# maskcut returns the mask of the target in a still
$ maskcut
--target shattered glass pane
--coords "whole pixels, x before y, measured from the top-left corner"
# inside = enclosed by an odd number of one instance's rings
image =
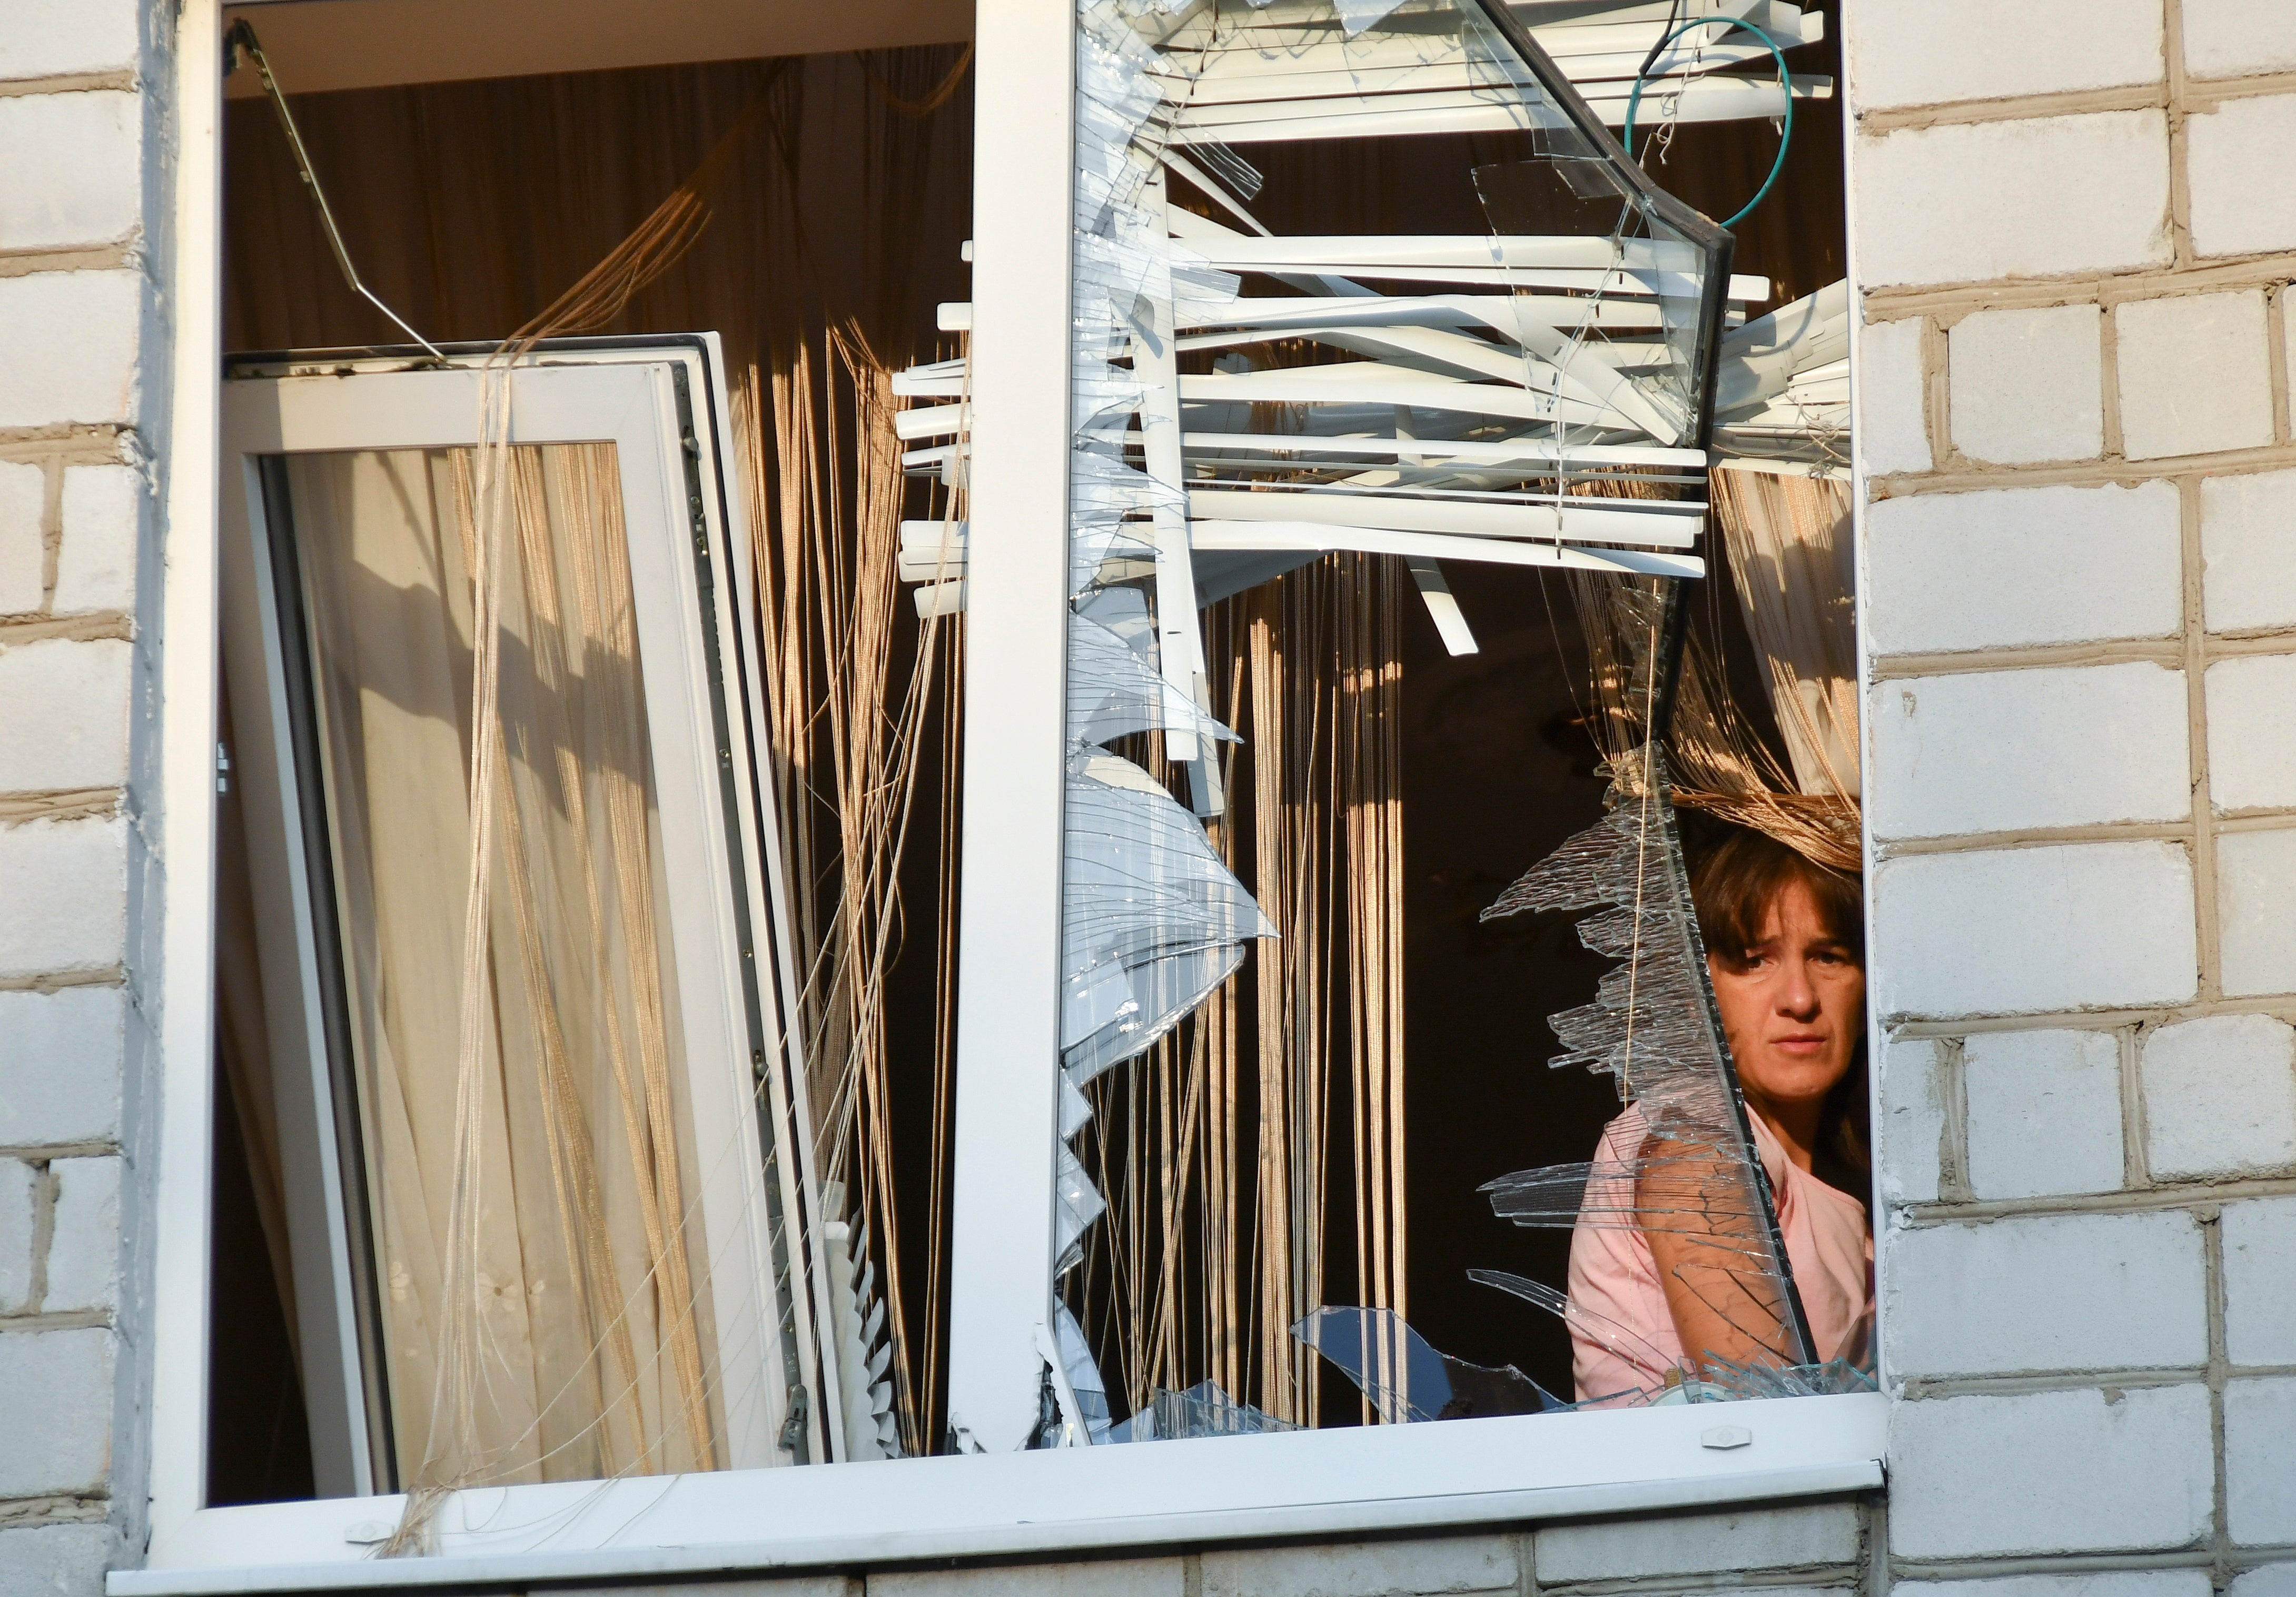
[[[1572,838],[1513,884],[1484,913],[1484,919],[1536,910],[1604,910],[1580,921],[1579,938],[1590,950],[1626,962],[1603,978],[1595,1003],[1550,1018],[1565,1050],[1552,1065],[1580,1064],[1611,1076],[1629,1111],[1605,1138],[1596,1160],[1514,1173],[1485,1184],[1496,1214],[1527,1226],[1612,1228],[1681,1240],[1673,1279],[1717,1317],[1783,1366],[1814,1364],[1815,1353],[1777,1223],[1775,1204],[1717,1016],[1668,790],[1665,755],[1649,743],[1616,764],[1603,821]],[[1651,1367],[1648,1349],[1620,1355],[1639,1371]],[[1710,1363],[1713,1349],[1688,1350]]]
[[[1112,754],[1080,752],[1070,763],[1064,823],[1063,945],[1062,1064],[1078,1084],[1144,1051],[1193,1009],[1241,962],[1243,940],[1276,936],[1253,898],[1223,864],[1199,823],[1142,768]]]
[[[1072,267],[1067,785],[1063,831],[1060,1267],[1070,1268],[1103,1202],[1066,1144],[1089,1120],[1078,1089],[1162,1039],[1278,934],[1214,840],[1226,809],[1221,750],[1235,735],[1214,716],[1199,610],[1337,550],[1408,558],[1423,593],[1449,598],[1437,558],[1652,578],[1701,576],[1708,370],[1728,293],[1727,235],[1652,186],[1510,14],[1464,0],[1259,0],[1244,8],[1183,0],[1078,0]],[[1469,134],[1498,160],[1474,173],[1486,226],[1454,236],[1276,234],[1251,212],[1265,184],[1248,147]],[[1376,1311],[1323,1309],[1294,1331],[1337,1362],[1354,1336],[1353,1373],[1390,1418],[1548,1411],[1558,1403],[1518,1373],[1449,1360]],[[1662,1199],[1703,1214],[1709,1251],[1721,1252],[1764,1212],[1734,1164],[1710,1171],[1693,1150],[1578,1169],[1514,1194],[1513,1218],[1562,1224],[1603,1210],[1628,1224]],[[1653,1077],[1654,1127],[1720,1126],[1715,1105]],[[1571,1035],[1587,1061],[1604,1058],[1606,1012]],[[1687,1058],[1688,1036],[1660,1042]]]

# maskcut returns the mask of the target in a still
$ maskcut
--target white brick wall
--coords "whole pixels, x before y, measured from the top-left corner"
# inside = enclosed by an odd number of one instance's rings
[[[0,990],[0,1147],[26,1148],[108,1142],[119,1134],[123,1041],[122,995],[117,987],[77,986],[51,994]]]
[[[109,465],[71,466],[63,472],[61,509],[62,536],[53,608],[60,615],[129,609],[134,602],[137,550],[142,538],[148,495],[142,477],[129,467]]]
[[[2225,659],[2209,666],[2206,677],[2210,795],[2218,813],[2296,807],[2296,653]]]
[[[1904,1403],[1892,1414],[1890,1536],[1891,1552],[1900,1559],[1939,1560],[2182,1547],[2207,1533],[2211,1520],[2213,1475],[2209,1394],[2196,1383],[2160,1388],[2087,1388],[2004,1395],[1979,1394]]]
[[[45,472],[34,463],[0,462],[0,616],[27,614],[40,609],[45,582],[45,535],[43,524],[46,491]]]
[[[91,790],[122,786],[127,776],[127,710],[132,646],[125,640],[45,638],[11,647],[0,642],[0,703],[10,707],[0,721],[0,791]]]
[[[1931,1226],[1891,1233],[1885,1258],[1885,1314],[1892,1331],[1885,1353],[1892,1366],[1927,1377],[2199,1366],[2208,1359],[2203,1241],[2199,1225],[2185,1213],[2049,1216]]]
[[[102,1524],[53,1524],[17,1528],[0,1537],[0,1590],[31,1594],[97,1593],[102,1589],[102,1571],[114,1552],[114,1533]]]
[[[2296,278],[2296,206],[2275,164],[2296,137],[2296,95],[2276,74],[2296,69],[2296,7],[2274,0],[2018,8],[2016,47],[1970,48],[2003,14],[1926,39],[1957,4],[1849,0],[1852,274],[1868,321],[1948,329],[1890,378],[1890,394],[1925,394],[1953,448],[1866,485],[1860,570],[1869,681],[1870,991],[1890,1028],[1876,1055],[1884,1360],[1894,1391],[1890,1527],[1893,1584],[1924,1597],[2189,1597],[2223,1589],[2250,1549],[2294,1542],[2296,1275],[2296,452],[2286,405],[2296,323],[2279,302]],[[2231,1578],[2236,1597],[2296,1597],[2296,1562]],[[2163,22],[2182,28],[2182,73],[2156,60]],[[2098,1570],[2161,1552],[2182,1567]],[[2210,1361],[2212,1323],[2234,1379]]]
[[[160,0],[11,0],[0,15],[0,1592],[97,1597],[106,1564],[138,1559],[144,1539],[149,1337],[123,1272],[122,1243],[148,1193],[125,1178],[152,1124],[148,1087],[158,928],[128,923],[131,824],[152,823],[166,807],[150,764],[158,704],[135,723],[130,705],[160,663],[137,627],[157,609],[157,588],[138,588],[158,531],[144,476],[125,463],[149,460],[154,480],[170,468],[144,424],[168,391],[168,350],[145,342],[146,328],[164,328],[176,299],[168,251],[153,246],[153,221],[168,210],[175,129],[144,88],[168,78],[176,9]],[[162,875],[141,843],[140,904],[165,902]]]
[[[1926,396],[1922,366],[1923,321],[1917,319],[1865,324],[1858,340],[1857,381],[1860,392],[1859,425],[1855,442],[1865,469],[1877,474],[1929,470],[1933,458],[1927,431]]]
[[[125,270],[84,270],[0,277],[0,428],[40,428],[62,423],[123,424],[132,419],[143,283],[135,273]]]
[[[1870,506],[1866,521],[1866,647],[1876,655],[1956,651],[2170,636],[2180,628],[2180,511],[2175,488],[2158,482],[2135,486],[2053,486],[1892,498]]]
[[[56,1183],[43,1310],[57,1312],[110,1310],[117,1306],[119,1283],[120,1162],[117,1155],[56,1159],[49,1167]]]
[[[2296,200],[2278,177],[2274,155],[2296,141],[2296,96],[2279,95],[2233,100],[2188,119],[2193,246],[2202,257],[2238,255],[2296,249]]]
[[[20,1313],[34,1306],[36,1233],[38,1212],[37,1174],[32,1165],[20,1159],[0,1157],[0,1314]]]
[[[1875,1125],[1877,1183],[1883,1200],[1895,1203],[1928,1202],[1939,1197],[1948,1122],[1947,1099],[1949,1089],[1942,1045],[1927,1038],[1887,1044],[1880,1079],[1880,1116]]]
[[[0,82],[133,70],[136,62],[138,7],[119,0],[11,0],[7,27],[0,31]]]
[[[2255,1545],[2296,1544],[2296,1492],[2288,1488],[2296,1478],[2296,1379],[2281,1377],[2236,1380],[2227,1382],[2224,1398],[2229,1530],[2234,1543]]]
[[[2230,832],[2217,839],[2216,868],[2222,989],[2228,997],[2296,992],[2296,939],[2289,937],[2285,908],[2296,899],[2296,829]]]
[[[878,1589],[880,1597],[1184,1597],[1185,1560],[1176,1559],[1097,1560],[1088,1562],[950,1570],[891,1570],[871,1575],[865,1586]],[[792,1591],[790,1597],[865,1597],[864,1581],[858,1577],[824,1577],[805,1582]],[[778,1582],[767,1597],[783,1597]]]
[[[2136,1570],[2095,1570],[2057,1575],[2030,1575],[1975,1580],[1898,1582],[1898,1588],[1907,1597],[2210,1597],[2211,1586],[2207,1570],[2189,1568]]]
[[[1541,1586],[1611,1578],[1677,1577],[1692,1573],[1843,1564],[1857,1558],[1861,1519],[1850,1503],[1828,1503],[1774,1509],[1751,1508],[1721,1513],[1563,1526],[1541,1530],[1537,1540],[1536,1577]]]
[[[1955,324],[1949,334],[1951,432],[1956,449],[1974,460],[2007,463],[2092,458],[2103,451],[2102,311],[2090,304],[1978,313]]]
[[[0,163],[0,250],[34,250],[108,243],[124,240],[135,231],[141,219],[140,172],[141,145],[140,96],[128,91],[0,96],[0,149],[43,152],[43,159]]]
[[[2278,0],[2181,0],[2186,70],[2197,78],[2220,78],[2296,70],[2296,14]]]
[[[1883,681],[1872,690],[1869,727],[1872,768],[1867,815],[1875,837],[1897,839],[2176,818],[2190,810],[2185,692],[2182,673],[2137,661],[2107,666],[1958,675]]]
[[[11,908],[0,923],[0,977],[98,970],[119,966],[125,954],[125,829],[116,818],[87,818],[62,821],[37,820],[0,828],[0,901]]]
[[[2176,1022],[2151,1032],[2141,1043],[2140,1072],[2145,1109],[2147,1167],[2156,1178],[2227,1176],[2296,1167],[2296,1027],[2269,1016],[2235,1013]]]
[[[2201,488],[2205,622],[2210,631],[2222,633],[2296,627],[2296,562],[2285,558],[2291,528],[2296,527],[2296,471],[2284,471],[2207,479]]]
[[[108,1328],[90,1328],[0,1332],[0,1436],[39,1438],[37,1445],[0,1449],[0,1498],[82,1494],[102,1488],[109,1464],[114,1335]]]
[[[1381,1539],[1235,1547],[1214,1545],[1177,1556],[1135,1556],[1119,1552],[1078,1561],[948,1568],[928,1566],[871,1570],[864,1577],[775,1577],[727,1583],[644,1588],[649,1597],[1463,1597],[1633,1579],[1663,1583],[1667,1593],[1729,1593],[1734,1597],[1857,1597],[1866,1532],[1864,1512],[1856,1502],[1817,1502],[1541,1525],[1505,1533],[1455,1532]]]
[[[2157,111],[2127,111],[1898,130],[1859,141],[1859,259],[1867,288],[2111,271],[2167,265],[2172,258],[2169,221],[2169,167],[2166,119]]]
[[[2226,1354],[2234,1365],[2296,1365],[2296,1273],[2288,1264],[2296,1257],[2296,1198],[2276,1198],[2227,1204],[2221,1214],[2225,1282]]]
[[[2108,1192],[2121,1186],[2125,1167],[2119,1036],[2112,1034],[2058,1029],[1979,1034],[1962,1044],[1969,1185],[1975,1199],[1995,1200]]]
[[[2273,441],[2274,426],[2264,294],[2254,290],[2132,302],[2117,307],[2118,376],[2125,454],[2132,460],[2260,446]],[[2208,374],[2205,382],[2191,380],[2197,372]]]
[[[1970,48],[1969,40],[1987,36],[1998,25],[1999,12],[1988,0],[1869,0],[1859,7],[1849,72],[1860,111],[2156,82],[2162,77],[2161,8],[2149,0],[2035,0],[2020,10],[2017,48]]]
[[[1888,910],[1875,918],[1868,988],[1883,1016],[2009,1014],[2188,1003],[2197,995],[2196,953],[2189,856],[2174,843],[2128,842],[2000,849],[1890,859],[1874,873],[1873,894]]]
[[[1204,1597],[1382,1597],[1390,1593],[1514,1593],[1518,1588],[1519,1574],[1514,1539],[1498,1535],[1440,1540],[1343,1544],[1333,1546],[1205,1551],[1201,1559],[1201,1591]]]

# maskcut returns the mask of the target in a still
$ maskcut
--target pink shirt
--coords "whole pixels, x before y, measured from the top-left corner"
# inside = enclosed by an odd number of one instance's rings
[[[1863,1205],[1793,1163],[1758,1114],[1752,1116],[1756,1141],[1776,1200],[1786,1249],[1820,1360],[1840,1356],[1864,1363],[1873,1313],[1873,1246]],[[1598,1224],[1580,1223],[1573,1231],[1567,1292],[1570,1304],[1626,1328],[1623,1351],[1606,1347],[1587,1333],[1605,1331],[1601,1321],[1572,1325],[1575,1385],[1579,1401],[1661,1383],[1665,1370],[1684,1357],[1647,1238],[1614,1211]],[[1633,1160],[1648,1132],[1639,1107],[1630,1106],[1606,1127],[1595,1158],[1597,1173],[1589,1184],[1589,1205],[1615,1211],[1631,1202],[1623,1193],[1603,1201],[1601,1168]],[[1653,1351],[1665,1361],[1652,1366]]]

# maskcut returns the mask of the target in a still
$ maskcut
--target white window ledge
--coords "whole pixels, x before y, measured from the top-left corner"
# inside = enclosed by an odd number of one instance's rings
[[[367,1544],[379,1524],[396,1521],[403,1498],[342,1499],[199,1511],[155,1538],[150,1567],[110,1575],[110,1597],[396,1588],[584,1578],[728,1575],[1297,1536],[1341,1535],[1708,1505],[1879,1487],[1889,1400],[1881,1394],[1856,1395],[1162,1442],[1107,1447],[468,1490],[441,1509],[441,1556],[377,1561]],[[1743,1445],[1712,1447],[1726,1427],[1751,1434]]]

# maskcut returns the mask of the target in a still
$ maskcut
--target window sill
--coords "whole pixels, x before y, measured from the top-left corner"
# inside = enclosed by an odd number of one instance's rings
[[[380,1562],[345,1532],[396,1517],[403,1499],[341,1499],[201,1511],[155,1538],[150,1567],[110,1575],[109,1597],[430,1587],[560,1579],[722,1575],[952,1558],[988,1558],[1276,1536],[1342,1535],[1704,1505],[1868,1489],[1882,1485],[1887,1397],[1862,1395],[1171,1442],[1105,1448],[480,1489],[461,1493],[441,1511],[442,1556]],[[1725,1450],[1705,1447],[1701,1436],[1722,1425],[1744,1428],[1751,1443]]]

